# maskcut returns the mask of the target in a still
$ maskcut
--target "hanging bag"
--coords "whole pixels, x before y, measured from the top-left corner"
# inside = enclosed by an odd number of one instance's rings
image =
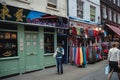
[[[105,74],[108,74],[110,70],[109,64],[108,63],[105,67]]]

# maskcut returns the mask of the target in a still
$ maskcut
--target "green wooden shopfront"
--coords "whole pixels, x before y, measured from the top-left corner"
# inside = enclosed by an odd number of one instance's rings
[[[62,17],[54,16],[40,12],[23,9],[20,8],[7,5],[4,5],[0,4],[0,10],[3,10],[0,17],[0,77],[19,73],[23,73],[36,70],[43,69],[46,67],[52,66],[56,63],[54,58],[52,56],[55,50],[56,46],[58,42],[61,42],[65,49],[66,54],[65,54],[63,62],[66,63],[68,54],[67,53],[67,31],[67,19]],[[7,9],[7,13],[3,13],[5,9],[6,11]]]

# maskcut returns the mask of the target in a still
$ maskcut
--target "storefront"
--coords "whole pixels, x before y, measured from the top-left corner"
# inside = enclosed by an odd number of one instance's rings
[[[54,52],[56,47],[57,47],[57,38],[59,38],[58,40],[62,38],[64,38],[64,36],[60,38],[58,35],[58,29],[68,30],[67,25],[67,19],[62,17],[52,15],[40,12],[28,10],[20,8],[7,5],[4,5],[0,4],[0,10],[2,11],[0,14],[1,15],[0,18],[0,64],[3,64],[1,65],[0,66],[0,77],[19,73],[23,73],[35,70],[43,69],[46,67],[52,66],[55,65],[55,60],[52,55],[53,55]],[[65,45],[66,49],[67,49],[67,45]],[[67,50],[66,51],[66,55],[67,55]],[[65,57],[65,61],[67,62],[66,59]],[[65,39],[67,40],[67,36]],[[65,41],[64,41],[64,42],[68,43]],[[68,56],[64,56],[66,57]]]
[[[118,42],[118,46],[120,49],[120,43],[119,45],[120,41],[120,28],[116,26],[112,25],[114,24],[106,23],[104,26],[104,32],[105,36],[103,36],[102,41],[103,42],[105,43],[102,45],[106,46],[104,49],[106,48],[108,53],[108,50],[112,47],[112,43],[116,42],[117,44]]]
[[[78,66],[82,66],[85,67],[87,63],[95,63],[97,61],[102,59],[101,52],[101,37],[102,33],[101,31],[101,27],[95,24],[92,24],[84,22],[76,21],[71,19],[70,22],[69,41],[69,62]]]

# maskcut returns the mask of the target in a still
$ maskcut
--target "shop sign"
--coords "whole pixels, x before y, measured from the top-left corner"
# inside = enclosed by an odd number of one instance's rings
[[[84,23],[80,22],[72,21],[70,21],[70,27],[74,27],[72,26],[77,27],[86,27],[89,28],[87,27],[94,28],[99,27],[97,25]]]
[[[4,5],[0,4],[0,20],[4,20],[13,21],[25,23],[38,24],[42,26],[46,26],[50,27],[48,26],[53,27],[61,27],[65,28],[63,27],[68,27],[67,20],[66,18],[53,15],[48,14],[41,12],[29,10],[21,8],[11,6],[7,5]]]

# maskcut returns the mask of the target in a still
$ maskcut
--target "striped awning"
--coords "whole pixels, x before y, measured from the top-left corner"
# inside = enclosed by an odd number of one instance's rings
[[[120,28],[117,27],[112,25],[106,24],[108,27],[120,36]]]

